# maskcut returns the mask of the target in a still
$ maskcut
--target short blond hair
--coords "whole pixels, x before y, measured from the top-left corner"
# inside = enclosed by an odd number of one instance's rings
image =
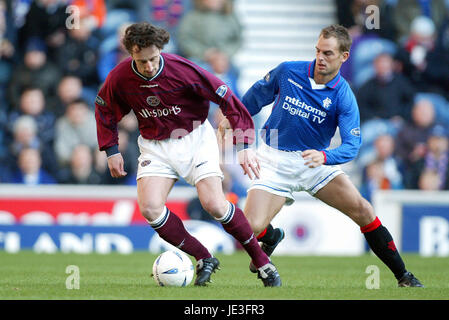
[[[320,37],[322,36],[326,39],[332,37],[336,38],[339,44],[339,48],[340,52],[349,52],[352,44],[352,40],[347,29],[343,26],[336,24],[328,26],[322,29],[320,33]]]

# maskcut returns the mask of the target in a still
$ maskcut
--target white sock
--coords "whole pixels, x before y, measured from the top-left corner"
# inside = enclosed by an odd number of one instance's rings
[[[147,218],[147,221],[152,228],[157,229],[163,226],[167,220],[170,213],[170,212],[167,207],[164,206],[164,208],[160,216],[154,220],[153,221],[149,221]]]
[[[223,224],[225,224],[229,223],[232,219],[234,215],[235,209],[235,207],[231,202],[227,201],[228,203],[228,208],[224,216],[220,218],[214,218],[218,221]]]

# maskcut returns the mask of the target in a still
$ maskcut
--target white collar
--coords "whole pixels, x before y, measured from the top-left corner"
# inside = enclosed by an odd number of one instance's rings
[[[326,88],[326,85],[324,84],[317,84],[314,80],[313,78],[309,77],[307,78],[309,79],[312,89],[317,90],[321,90]]]

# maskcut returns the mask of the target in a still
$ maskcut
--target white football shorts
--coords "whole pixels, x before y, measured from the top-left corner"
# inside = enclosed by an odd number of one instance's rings
[[[153,140],[148,140],[139,135],[138,140],[138,144],[140,151],[140,155],[138,159],[137,180],[146,176],[158,176],[178,179],[181,177],[186,180],[189,184],[194,185],[202,179],[212,176],[217,176],[223,179],[223,174],[220,168],[219,161],[219,149],[215,132],[208,120],[204,120],[206,121],[184,137],[177,139]]]
[[[344,173],[338,165],[324,165],[314,168],[310,168],[304,164],[305,162],[301,155],[301,151],[283,151],[273,148],[262,142],[256,150],[260,165],[260,179],[251,180],[251,185],[248,191],[252,189],[260,189],[287,198],[286,205],[291,205],[294,201],[293,192],[305,191],[312,195],[312,196],[338,175]]]

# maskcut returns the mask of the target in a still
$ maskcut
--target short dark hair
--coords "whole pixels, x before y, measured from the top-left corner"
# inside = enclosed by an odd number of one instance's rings
[[[134,46],[137,46],[139,51],[143,48],[151,47],[149,46],[154,45],[159,49],[163,49],[164,45],[169,42],[170,36],[168,32],[164,29],[156,27],[146,22],[142,22],[133,24],[126,28],[122,41],[123,44],[129,53],[132,53]]]
[[[336,24],[328,26],[322,29],[320,33],[320,37],[322,36],[326,39],[330,38],[331,37],[335,37],[337,40],[339,44],[339,48],[340,52],[350,51],[351,45],[352,45],[352,41],[351,37],[348,32],[347,28],[343,26]]]

